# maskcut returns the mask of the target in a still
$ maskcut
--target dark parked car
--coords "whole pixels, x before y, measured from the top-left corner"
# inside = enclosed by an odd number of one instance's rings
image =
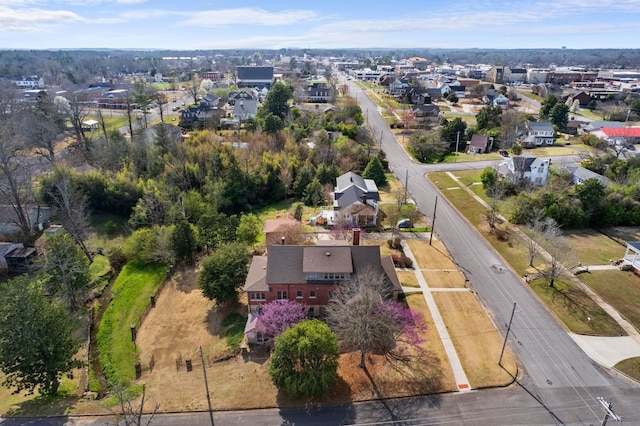
[[[505,150],[501,150],[500,152],[499,150],[499,154],[504,157],[509,157],[509,153]]]
[[[397,227],[402,229],[406,229],[414,227],[413,226],[410,219],[402,219],[397,222]]]

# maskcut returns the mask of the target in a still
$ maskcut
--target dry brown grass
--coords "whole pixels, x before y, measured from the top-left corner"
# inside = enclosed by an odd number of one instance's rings
[[[440,270],[445,269],[458,269],[450,257],[446,249],[440,240],[433,239],[431,247],[428,240],[408,240],[407,242],[415,258],[421,269],[436,269]]]
[[[498,362],[503,342],[503,338],[486,314],[476,296],[470,292],[437,292],[433,294],[448,330],[471,386],[475,388],[481,387],[507,385],[512,379],[511,375],[499,366]],[[506,350],[501,364],[512,374],[516,375],[517,370],[515,358],[511,351]]]
[[[446,270],[442,271],[434,270],[423,270],[422,273],[427,283],[430,288],[461,288],[465,287],[465,280],[463,274],[456,270]]]
[[[417,279],[414,272],[412,271],[397,271],[398,278],[400,279],[402,285],[408,287],[412,287],[419,288],[418,280]]]

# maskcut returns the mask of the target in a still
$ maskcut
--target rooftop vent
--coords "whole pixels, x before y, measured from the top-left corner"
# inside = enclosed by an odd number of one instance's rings
[[[325,251],[325,254],[328,258],[331,254],[331,252],[327,251],[326,253]]]

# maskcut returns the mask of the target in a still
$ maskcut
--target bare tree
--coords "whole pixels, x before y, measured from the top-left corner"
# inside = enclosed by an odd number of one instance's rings
[[[490,228],[494,229],[499,217],[499,205],[500,201],[504,198],[506,191],[505,185],[500,181],[496,182],[488,193],[490,197],[489,210],[487,218]]]
[[[518,134],[518,127],[520,123],[521,119],[518,113],[514,110],[507,110],[502,113],[501,119],[500,134],[501,148],[505,149],[509,149],[516,143]]]
[[[145,425],[147,426],[151,424],[154,417],[161,405],[157,402],[151,411],[145,415],[144,407],[146,403],[146,385],[142,385],[142,390],[141,401],[137,406],[133,403],[133,399],[125,384],[115,384],[112,388],[113,393],[118,402],[119,413],[110,408],[109,409],[116,417],[116,422],[112,425],[139,426]]]
[[[544,247],[549,256],[547,267],[543,274],[547,278],[550,287],[554,287],[555,281],[566,271],[562,263],[569,259],[570,255],[570,247],[563,235],[559,225],[553,218],[545,218],[543,225],[543,241]]]
[[[62,224],[69,234],[82,250],[89,261],[93,258],[84,242],[89,228],[89,215],[86,197],[72,185],[70,172],[66,169],[58,168],[55,172],[54,182],[51,190],[48,194],[58,208],[62,218]]]
[[[20,96],[20,92],[12,82],[8,80],[0,80],[0,118],[5,117],[5,118],[17,111],[18,100]]]
[[[529,259],[529,267],[534,267],[534,262],[536,257],[540,252],[541,248],[537,241],[542,238],[542,233],[544,221],[543,220],[543,213],[540,209],[536,209],[533,214],[533,219],[528,226],[530,235],[527,240],[527,244]]]
[[[192,78],[185,86],[188,93],[193,99],[194,104],[198,104],[198,97],[200,89],[200,85],[195,75]]]
[[[54,99],[54,103],[57,107],[58,111],[66,117],[69,121],[74,130],[78,144],[83,145],[84,143],[85,135],[83,127],[83,123],[89,111],[87,107],[73,94],[70,100],[62,96],[56,96]]]
[[[401,340],[410,343],[416,344],[420,341],[416,330],[423,330],[424,322],[412,316],[409,310],[396,302],[390,300],[392,288],[383,271],[372,268],[368,268],[357,272],[350,280],[338,285],[327,306],[327,320],[331,329],[335,332],[342,349],[348,351],[360,351],[361,358],[360,363],[360,368],[366,368],[365,359],[367,353],[371,353],[394,356],[397,342]]]
[[[52,163],[55,161],[55,145],[58,137],[64,129],[64,120],[62,115],[58,113],[58,109],[53,102],[46,94],[39,94],[36,106],[20,113],[19,130],[25,139],[30,148],[37,154],[42,156]]]
[[[31,222],[26,210],[26,203],[33,195],[32,189],[31,167],[26,164],[26,159],[20,155],[24,147],[19,135],[16,134],[10,120],[6,120],[0,123],[0,203],[10,205],[15,213],[16,223],[19,227],[23,236],[23,242],[31,242],[33,239]]]
[[[164,107],[168,102],[167,103],[167,98],[165,94],[158,90],[155,93],[154,99],[158,105],[161,122],[164,123]]]

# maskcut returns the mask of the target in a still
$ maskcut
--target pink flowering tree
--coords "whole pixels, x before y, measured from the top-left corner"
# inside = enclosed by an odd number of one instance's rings
[[[350,280],[340,285],[334,293],[327,307],[327,321],[337,337],[342,349],[346,351],[360,351],[361,356],[360,367],[366,368],[365,359],[367,353],[381,354],[398,361],[406,359],[408,354],[405,350],[407,346],[417,346],[423,342],[422,336],[427,327],[421,315],[413,311],[401,303],[391,300],[390,296],[391,292],[390,285],[383,272],[370,270],[360,272]]]
[[[298,302],[286,300],[275,300],[264,305],[261,312],[258,317],[259,330],[263,333],[264,337],[265,345],[269,346],[273,346],[274,338],[306,318],[306,305]]]

